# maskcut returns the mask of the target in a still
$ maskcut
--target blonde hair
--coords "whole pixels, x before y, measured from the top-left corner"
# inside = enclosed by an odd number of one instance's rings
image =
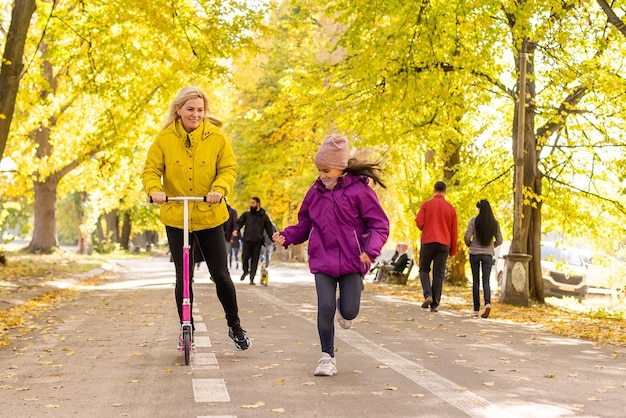
[[[189,99],[202,98],[204,102],[204,118],[208,119],[210,114],[209,109],[209,101],[206,93],[197,87],[192,86],[182,87],[170,105],[167,112],[165,121],[162,128],[164,129],[180,118],[178,111]]]

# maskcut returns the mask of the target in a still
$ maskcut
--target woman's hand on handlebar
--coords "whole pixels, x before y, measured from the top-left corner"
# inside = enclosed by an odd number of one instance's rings
[[[219,203],[223,197],[223,195],[221,193],[217,192],[209,192],[206,196],[206,203],[212,204]]]
[[[151,199],[153,203],[161,204],[165,204],[166,202],[166,194],[163,192],[153,192],[150,196]]]

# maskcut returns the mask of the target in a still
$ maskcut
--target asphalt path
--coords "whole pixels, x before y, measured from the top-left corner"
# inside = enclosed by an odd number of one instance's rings
[[[117,267],[105,273],[99,283],[77,285],[77,296],[38,318],[37,326],[28,332],[16,330],[19,335],[12,345],[0,348],[0,391],[2,416],[29,417],[246,417],[269,416],[300,417],[623,417],[626,394],[626,349],[551,335],[531,327],[490,319],[472,319],[465,313],[446,311],[445,294],[438,314],[422,309],[419,303],[387,295],[372,286],[363,293],[361,313],[351,330],[336,329],[336,356],[339,373],[331,377],[312,376],[321,352],[315,323],[316,299],[313,279],[305,267],[270,267],[269,286],[251,286],[238,280],[241,271],[232,271],[237,290],[242,323],[253,343],[251,350],[237,351],[227,335],[226,321],[205,265],[196,273],[194,310],[197,349],[188,367],[176,347],[179,332],[172,285],[173,265],[163,256],[148,259],[110,262]]]

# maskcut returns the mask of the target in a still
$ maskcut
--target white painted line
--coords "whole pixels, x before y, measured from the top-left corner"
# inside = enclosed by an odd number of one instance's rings
[[[209,336],[202,336],[194,335],[194,340],[196,347],[206,348],[212,346],[211,341]]]
[[[207,332],[207,328],[205,323],[196,323],[194,319],[195,331],[198,332]]]
[[[214,353],[197,353],[191,357],[191,365],[192,369],[196,370],[205,369],[219,369],[219,365]]]
[[[194,322],[195,322],[199,323],[203,321],[203,319],[201,315],[197,314],[194,313],[193,318],[194,316]]]
[[[223,379],[192,379],[195,402],[230,402],[230,398]]]
[[[472,417],[501,417],[514,418],[510,411],[506,411],[470,391],[458,391],[459,385],[435,373],[424,367],[374,343],[353,330],[345,330],[335,326],[335,335],[372,358],[411,380],[440,398],[454,407],[465,412]],[[316,319],[301,314],[302,306],[286,302],[266,292],[257,291],[257,294],[272,303],[301,318],[313,323],[317,322]]]

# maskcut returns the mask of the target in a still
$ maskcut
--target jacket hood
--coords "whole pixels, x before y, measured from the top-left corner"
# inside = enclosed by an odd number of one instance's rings
[[[205,138],[213,133],[219,132],[223,124],[221,121],[211,116],[203,120],[202,125],[190,133],[190,135]],[[163,132],[170,132],[180,138],[185,138],[187,134],[182,125],[182,122],[178,119],[163,130]]]
[[[337,190],[349,187],[356,183],[362,183],[368,186],[370,178],[363,175],[356,175],[351,173],[347,173],[339,177],[337,185],[333,190]],[[320,177],[318,177],[315,182],[313,186],[315,188],[321,193],[327,193],[331,191],[325,187]]]
[[[250,212],[256,216],[264,216],[266,212],[263,208],[261,208],[257,211],[253,212]]]

